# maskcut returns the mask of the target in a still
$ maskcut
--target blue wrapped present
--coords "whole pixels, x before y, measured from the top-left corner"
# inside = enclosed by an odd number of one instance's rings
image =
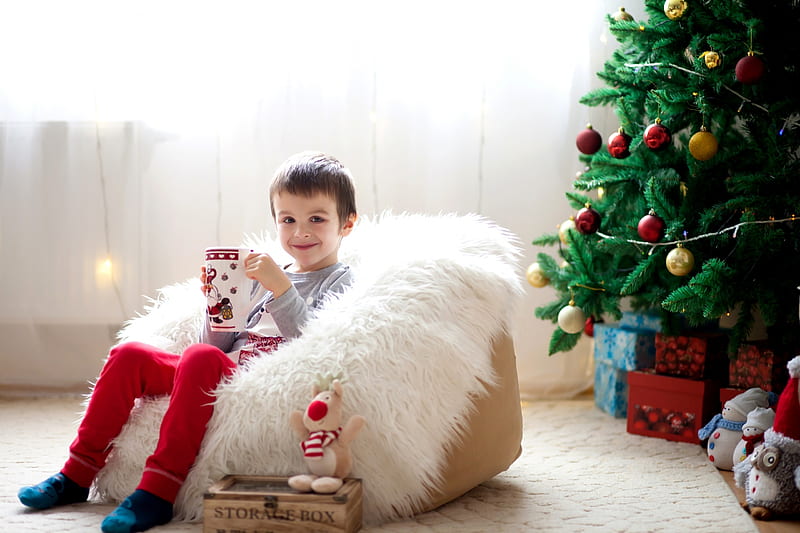
[[[623,370],[639,370],[651,368],[655,365],[655,332],[648,330],[626,328],[603,324],[595,324],[594,331],[594,356],[596,362],[602,362]]]
[[[619,324],[622,327],[633,329],[646,330],[657,332],[661,331],[662,327],[660,315],[652,313],[629,312],[624,312]]]
[[[617,418],[625,418],[627,414],[628,382],[628,372],[605,363],[596,361],[595,365],[594,388],[594,398],[596,406],[605,412]]]

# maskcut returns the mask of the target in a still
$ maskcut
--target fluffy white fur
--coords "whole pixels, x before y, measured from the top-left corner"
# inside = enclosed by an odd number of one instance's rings
[[[212,483],[229,473],[287,475],[305,472],[302,454],[288,423],[289,412],[305,407],[317,374],[343,374],[346,380],[345,415],[363,414],[368,424],[353,444],[354,466],[352,475],[364,480],[364,521],[374,524],[415,514],[430,502],[429,491],[438,486],[447,448],[459,440],[475,397],[485,393],[485,383],[493,384],[489,346],[493,338],[507,330],[513,306],[522,292],[518,265],[519,245],[511,233],[478,216],[384,215],[374,220],[361,220],[352,234],[343,240],[340,258],[354,268],[355,282],[347,292],[329,300],[307,324],[301,337],[243,368],[216,390],[216,406],[200,454],[176,501],[176,517],[189,520],[201,518],[203,494]],[[131,320],[120,333],[120,339],[150,342],[177,352],[196,340],[205,305],[196,280],[163,289],[146,314]],[[96,480],[95,492],[102,499],[121,500],[136,487],[146,457],[154,449],[167,398],[140,400],[116,443],[108,463]],[[252,246],[276,252],[276,243],[262,237],[249,240]]]

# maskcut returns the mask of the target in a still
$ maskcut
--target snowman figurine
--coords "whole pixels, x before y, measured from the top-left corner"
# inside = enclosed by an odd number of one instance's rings
[[[757,407],[769,407],[771,394],[759,388],[751,388],[733,398],[725,403],[721,414],[715,415],[709,423],[698,431],[698,437],[702,440],[708,439],[707,448],[708,457],[715,467],[721,470],[732,470],[733,464],[733,453],[743,434],[742,429],[746,420],[748,413]]]
[[[763,443],[756,446],[752,454],[734,467],[734,478],[736,485],[744,490],[745,504],[753,518],[767,520],[781,516],[796,517],[800,512],[800,385],[800,355],[790,360],[787,366],[790,378],[775,408],[775,417],[772,427],[765,431]]]
[[[742,429],[743,436],[737,445],[733,453],[732,459],[734,467],[739,463],[746,459],[753,451],[756,446],[764,441],[764,432],[772,426],[775,416],[775,411],[771,408],[757,407],[747,415],[747,419]]]

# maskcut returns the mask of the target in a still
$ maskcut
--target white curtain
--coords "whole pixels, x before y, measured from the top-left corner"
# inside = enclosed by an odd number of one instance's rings
[[[154,1],[122,2],[100,1],[1,2],[3,19],[0,100],[0,286],[5,304],[0,307],[0,390],[80,388],[97,373],[119,323],[139,312],[159,287],[197,275],[203,247],[241,242],[243,234],[273,230],[265,190],[274,168],[290,154],[308,148],[337,155],[355,173],[360,212],[478,212],[517,233],[525,249],[524,269],[539,251],[528,243],[572,215],[563,196],[580,168],[573,138],[588,121],[606,135],[617,128],[609,112],[580,106],[577,98],[600,83],[594,76],[614,48],[607,35],[605,15],[617,10],[617,3],[574,0],[547,3],[488,0],[473,2],[186,2]],[[569,397],[589,387],[592,373],[588,338],[571,353],[547,357],[547,345],[553,326],[535,319],[533,309],[553,298],[551,290],[527,286],[527,296],[518,311],[514,329],[521,389],[526,397]]]

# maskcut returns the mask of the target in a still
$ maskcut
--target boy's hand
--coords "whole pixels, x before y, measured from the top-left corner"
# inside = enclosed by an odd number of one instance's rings
[[[201,276],[200,274],[201,289],[202,293],[207,297],[210,289],[207,283],[207,275],[205,266],[201,266]]]
[[[263,287],[273,293],[274,298],[277,298],[284,294],[291,286],[291,282],[286,275],[281,267],[274,261],[270,255],[263,253],[250,253],[245,261],[245,271],[248,278],[259,281]]]

